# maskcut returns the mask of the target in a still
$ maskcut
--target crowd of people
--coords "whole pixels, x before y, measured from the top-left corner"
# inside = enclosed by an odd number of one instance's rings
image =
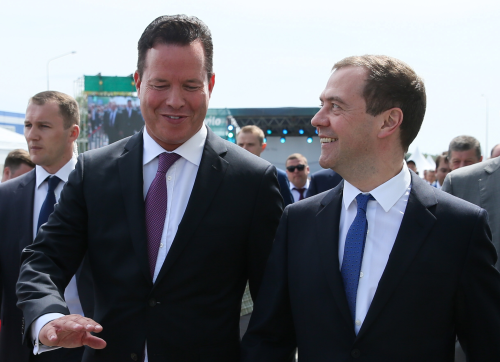
[[[480,145],[472,136],[458,136],[436,160],[436,170],[426,170],[424,179],[405,156],[424,119],[426,104],[425,83],[408,64],[388,56],[369,55],[348,57],[336,62],[320,96],[321,107],[310,123],[317,129],[321,145],[320,165],[325,169],[311,175],[306,157],[296,152],[286,158],[286,170],[280,170],[258,156],[266,149],[263,131],[254,125],[241,128],[234,144],[217,136],[203,123],[215,82],[212,39],[209,28],[198,18],[181,15],[157,17],[145,30],[138,43],[137,70],[134,75],[145,127],[131,128],[133,135],[76,156],[74,145],[80,133],[78,104],[71,96],[55,91],[40,92],[29,99],[24,128],[30,155],[17,150],[6,159],[0,191],[0,271],[1,301],[0,360],[10,362],[53,361],[59,362],[138,361],[291,362],[298,357],[301,362],[342,361],[390,362],[500,361],[500,263],[500,171],[500,146],[493,147],[490,160],[482,161]],[[98,107],[89,110],[91,129],[119,124],[117,106],[110,102],[108,111]],[[134,109],[120,111],[132,116]]]
[[[141,113],[140,108],[134,106],[131,99],[127,99],[126,104],[118,106],[117,102],[112,100],[104,105],[99,104],[90,104],[88,111],[88,122],[87,127],[89,140],[95,140],[96,146],[99,147],[113,143],[119,140],[132,135],[140,131],[144,125],[144,121]]]

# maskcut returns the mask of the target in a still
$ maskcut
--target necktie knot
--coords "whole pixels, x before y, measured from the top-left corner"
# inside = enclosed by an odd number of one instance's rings
[[[48,192],[54,192],[61,180],[58,177],[54,175],[48,177]]]
[[[306,188],[298,188],[294,187],[293,189],[294,189],[299,192],[300,196],[299,195],[299,200],[303,200],[304,198],[304,193],[306,190]]]
[[[158,172],[165,174],[168,170],[181,156],[175,153],[168,153],[164,152],[159,155],[159,161],[157,173]]]
[[[356,196],[358,212],[359,212],[360,209],[364,211],[366,213],[367,204],[369,200],[375,200],[373,196],[370,194],[363,194],[361,193]]]

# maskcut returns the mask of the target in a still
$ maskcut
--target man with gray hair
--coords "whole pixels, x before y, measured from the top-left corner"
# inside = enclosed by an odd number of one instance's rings
[[[478,140],[472,136],[462,135],[463,136],[458,136],[452,139],[449,146],[448,156],[449,164],[451,171],[455,170],[459,168],[471,165],[482,161],[481,150],[480,144]]]

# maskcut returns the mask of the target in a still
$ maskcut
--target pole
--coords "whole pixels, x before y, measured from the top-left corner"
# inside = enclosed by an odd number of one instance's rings
[[[489,111],[489,106],[488,97],[484,94],[481,95],[485,98],[486,104],[486,114],[485,137],[485,146],[484,155],[486,159],[489,151],[488,146],[488,127],[489,119],[488,115]]]
[[[51,61],[64,57],[68,55],[71,55],[76,53],[76,51],[72,51],[67,53],[66,53],[53,58],[48,60],[47,65],[47,90],[50,90],[49,83],[49,65]]]

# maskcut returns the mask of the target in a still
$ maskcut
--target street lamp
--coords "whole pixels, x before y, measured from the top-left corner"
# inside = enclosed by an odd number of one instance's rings
[[[76,53],[76,51],[71,51],[73,52],[66,53],[53,58],[49,60],[48,59],[47,66],[47,90],[50,90],[49,85],[49,65],[51,61],[64,57],[68,55],[71,55]]]
[[[488,97],[484,94],[481,95],[485,98],[486,104],[486,132],[485,137],[486,135],[485,142],[485,146],[484,155],[486,159],[489,151],[488,148],[488,120],[489,122],[488,115],[489,108]]]

